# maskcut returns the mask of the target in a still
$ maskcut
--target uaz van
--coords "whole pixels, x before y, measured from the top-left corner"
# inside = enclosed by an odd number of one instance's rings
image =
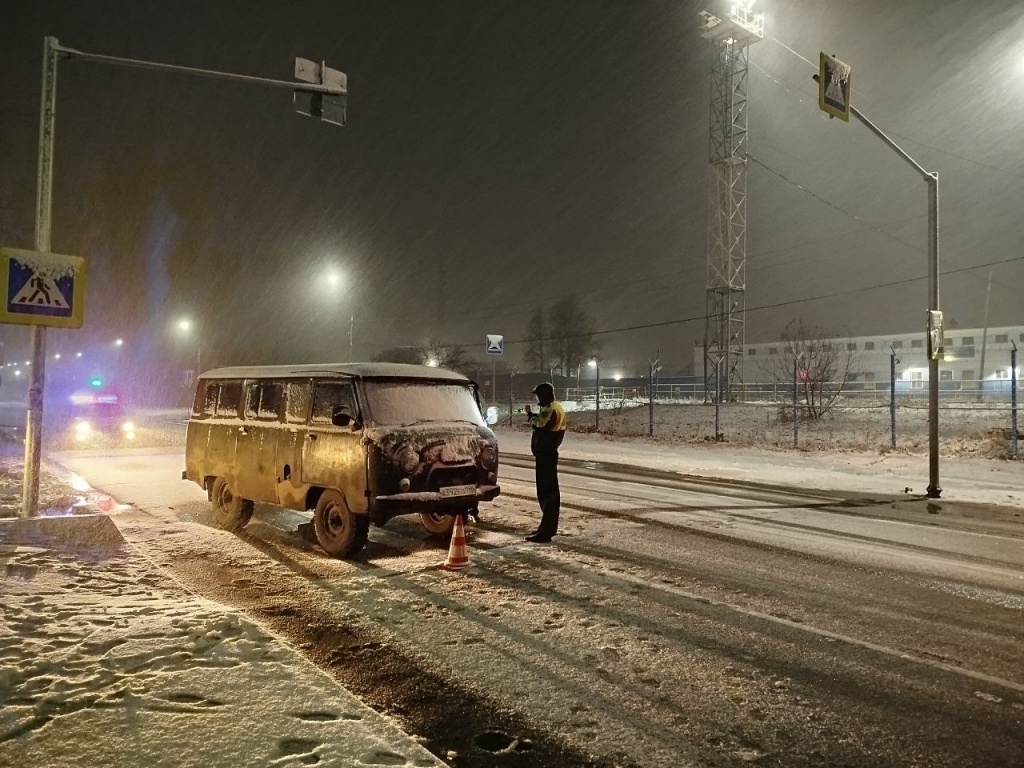
[[[219,526],[238,531],[250,520],[255,502],[299,510],[313,510],[313,525],[318,543],[331,556],[345,557],[359,551],[366,543],[370,522],[381,525],[397,515],[416,513],[430,535],[450,533],[456,514],[475,512],[479,502],[493,500],[499,493],[497,439],[482,417],[474,383],[462,375],[434,367],[384,363],[221,368],[203,374],[199,378],[187,434],[184,478],[206,489]]]

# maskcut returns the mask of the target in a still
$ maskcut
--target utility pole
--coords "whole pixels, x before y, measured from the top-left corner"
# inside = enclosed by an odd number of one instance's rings
[[[299,83],[88,53],[61,46],[56,37],[48,36],[44,38],[37,179],[35,252],[50,252],[52,227],[51,221],[57,77],[59,58],[74,59],[193,75],[291,89],[297,104],[303,98],[309,103],[298,110],[327,122],[344,125],[347,91],[346,74],[298,57],[295,63],[295,77],[306,82]],[[25,448],[25,463],[21,515],[26,518],[36,515],[38,506],[46,348],[45,327],[32,325],[30,337],[32,368],[30,373]]]
[[[990,269],[988,280],[984,315],[980,362],[979,371],[979,385],[977,397],[979,401],[983,399],[984,395],[985,366],[989,310],[989,304],[991,291],[992,277],[992,272]]]

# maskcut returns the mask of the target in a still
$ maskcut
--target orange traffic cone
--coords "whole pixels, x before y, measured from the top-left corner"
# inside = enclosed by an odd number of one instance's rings
[[[449,570],[458,570],[466,567],[470,564],[467,553],[465,533],[463,519],[463,515],[456,515],[450,546],[446,562],[443,567]]]

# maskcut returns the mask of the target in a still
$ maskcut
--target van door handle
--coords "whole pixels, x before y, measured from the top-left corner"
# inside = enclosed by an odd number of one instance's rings
[[[316,441],[318,438],[317,434],[313,433],[308,433],[307,436],[307,440],[311,441]]]

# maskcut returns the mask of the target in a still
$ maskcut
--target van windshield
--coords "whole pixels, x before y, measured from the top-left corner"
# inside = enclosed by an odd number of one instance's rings
[[[393,381],[367,380],[365,384],[365,391],[372,420],[378,426],[392,426],[409,425],[426,422],[441,422],[462,421],[482,426],[484,422],[470,388],[465,384],[410,381]]]

